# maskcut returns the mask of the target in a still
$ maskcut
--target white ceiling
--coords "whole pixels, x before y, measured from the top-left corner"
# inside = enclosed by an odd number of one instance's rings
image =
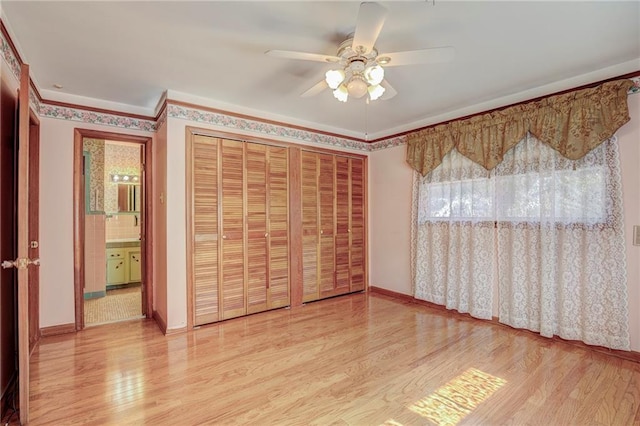
[[[494,107],[501,106],[583,84],[640,70],[640,1],[463,2],[447,1],[380,2],[390,10],[376,45],[380,53],[453,45],[457,53],[453,62],[387,68],[385,77],[399,93],[394,99],[365,103],[364,99],[350,99],[345,105],[334,99],[329,89],[310,99],[298,96],[322,78],[330,64],[272,58],[263,53],[270,49],[293,50],[335,55],[338,43],[354,30],[360,2],[271,2],[175,2],[157,1],[135,2],[41,2],[1,0],[2,17],[25,62],[30,64],[33,78],[45,99],[66,101],[95,106],[116,102],[124,110],[152,115],[164,91],[187,100],[189,94],[208,99],[210,106],[370,140]],[[65,86],[60,91],[53,88],[54,83]]]

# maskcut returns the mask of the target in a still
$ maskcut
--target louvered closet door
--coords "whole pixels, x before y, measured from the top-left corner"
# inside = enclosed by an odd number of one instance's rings
[[[244,264],[244,196],[243,192],[244,182],[244,144],[238,141],[222,140],[220,152],[221,178],[221,203],[222,207],[221,228],[222,239],[220,247],[221,271],[220,275],[221,287],[221,309],[222,319],[232,318],[246,314],[245,303]]]
[[[364,214],[365,210],[364,201],[364,159],[349,158],[350,168],[350,239],[350,253],[351,291],[359,291],[365,289],[365,226]]]
[[[327,297],[335,294],[335,212],[334,208],[335,202],[335,175],[334,156],[325,154],[318,154],[319,164],[319,197],[320,239],[319,262],[319,276],[320,298]]]
[[[192,146],[193,218],[193,269],[194,325],[200,325],[220,320],[219,311],[218,249],[218,139],[199,135],[194,137]]]
[[[317,300],[319,297],[318,269],[319,231],[319,204],[318,181],[319,168],[318,155],[312,152],[302,151],[301,156],[302,215],[303,284],[303,302]]]
[[[267,147],[260,144],[246,143],[247,213],[247,307],[248,313],[260,312],[268,308],[267,288],[268,284],[268,242],[267,219]]]
[[[335,247],[335,259],[336,279],[335,294],[341,294],[348,293],[350,289],[350,213],[349,209],[350,203],[350,184],[349,179],[350,163],[350,159],[346,157],[336,156],[335,160],[336,174],[335,188],[336,196],[336,224]]]
[[[290,305],[289,260],[289,231],[288,208],[288,149],[278,147],[268,147],[268,154],[268,235],[269,248],[268,253],[268,305],[269,309]]]

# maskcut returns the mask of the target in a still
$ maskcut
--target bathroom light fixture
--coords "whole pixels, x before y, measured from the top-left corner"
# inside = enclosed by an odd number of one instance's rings
[[[115,183],[134,184],[139,183],[139,176],[137,175],[123,174],[111,174],[111,182]]]

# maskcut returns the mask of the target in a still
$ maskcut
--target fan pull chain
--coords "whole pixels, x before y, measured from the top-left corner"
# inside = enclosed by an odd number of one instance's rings
[[[365,100],[365,112],[364,121],[365,121],[364,125],[365,129],[364,136],[365,141],[368,141],[368,114],[369,100],[368,96]]]

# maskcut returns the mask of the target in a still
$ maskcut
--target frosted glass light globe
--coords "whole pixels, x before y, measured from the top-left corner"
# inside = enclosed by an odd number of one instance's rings
[[[385,88],[379,85],[374,85],[376,86],[371,86],[368,88],[369,96],[371,100],[377,100],[385,92]]]
[[[341,84],[338,88],[333,91],[334,97],[340,101],[342,102],[346,102],[349,94],[347,88],[344,84]]]
[[[356,98],[360,98],[366,94],[368,87],[362,76],[358,75],[354,75],[348,83],[347,86],[348,94]]]
[[[375,86],[380,84],[384,78],[384,69],[378,65],[374,65],[376,66],[371,66],[365,69],[364,74],[365,78],[369,84]]]
[[[328,85],[332,89],[337,89],[340,84],[344,81],[345,75],[344,70],[330,70],[325,73],[325,80]]]

